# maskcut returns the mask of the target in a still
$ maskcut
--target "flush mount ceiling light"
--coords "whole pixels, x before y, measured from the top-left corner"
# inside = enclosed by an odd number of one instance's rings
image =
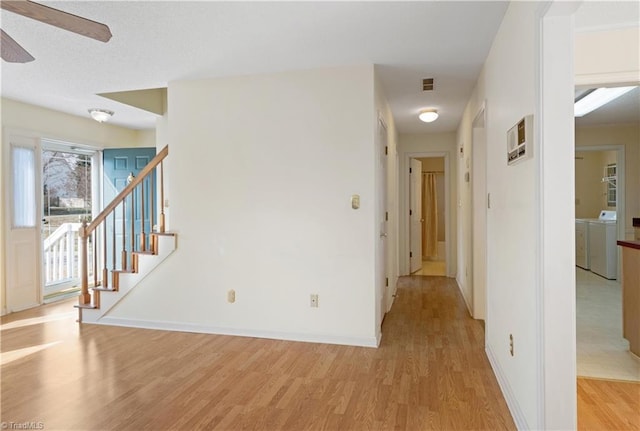
[[[574,117],[581,117],[597,109],[613,100],[634,89],[634,85],[629,87],[599,88],[588,93],[577,101],[574,103]]]
[[[435,121],[438,117],[438,113],[436,109],[424,109],[420,111],[419,118],[422,121],[428,123]]]
[[[89,109],[88,111],[93,119],[101,123],[108,121],[114,113],[113,111],[103,109],[99,109],[93,108],[94,109]]]

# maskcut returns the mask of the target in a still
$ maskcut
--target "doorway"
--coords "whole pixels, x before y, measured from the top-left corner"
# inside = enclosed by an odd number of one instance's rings
[[[636,147],[638,119],[640,88],[636,88],[576,118],[575,159],[576,275],[576,367],[578,377],[605,379],[620,381],[640,381],[640,365],[629,350],[628,341],[623,338],[622,315],[621,257],[619,247],[615,247],[615,240],[628,238],[627,225],[627,207],[633,208],[637,199],[634,163],[625,164],[629,149]],[[580,101],[590,94],[611,85],[596,85],[589,88],[576,88],[575,95],[576,101]],[[593,222],[603,210],[615,213],[615,221],[603,222]],[[607,249],[615,249],[611,254]]]
[[[423,157],[411,159],[410,182],[411,205],[410,212],[410,248],[411,270],[414,275],[441,276],[446,276],[446,202],[445,157]]]
[[[597,219],[602,210],[616,212],[616,239],[625,238],[625,168],[624,145],[606,145],[589,147],[577,146],[575,160],[576,251],[585,253],[584,259],[580,260],[576,256],[577,264],[581,266],[576,268],[576,336],[577,376],[605,379],[640,381],[640,365],[629,351],[628,343],[622,336],[622,296],[620,280],[621,266],[620,255],[617,256],[617,275],[604,277],[590,262],[589,257],[595,254],[590,240],[579,247],[579,226],[587,229],[583,242],[594,235],[590,231],[591,224],[581,221]]]
[[[42,248],[43,302],[47,303],[77,295],[79,291],[80,271],[79,232],[83,221],[90,222],[97,203],[98,178],[99,154],[96,150],[80,148],[70,144],[43,140],[41,146],[42,186],[42,213],[40,229]],[[89,255],[93,255],[93,242],[89,239]],[[92,266],[92,259],[87,265]]]

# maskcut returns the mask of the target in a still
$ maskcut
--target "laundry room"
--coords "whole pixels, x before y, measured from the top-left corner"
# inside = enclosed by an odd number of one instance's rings
[[[630,351],[630,344],[623,331],[623,299],[621,282],[624,272],[618,240],[632,240],[635,235],[632,219],[640,217],[640,87],[636,86],[613,101],[583,116],[575,116],[575,152],[576,304],[576,332],[577,375],[581,377],[640,382],[640,359]],[[576,89],[576,101],[583,99],[585,94],[595,93],[596,89]]]

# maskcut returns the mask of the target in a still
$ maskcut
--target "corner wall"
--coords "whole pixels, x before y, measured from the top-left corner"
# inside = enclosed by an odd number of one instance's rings
[[[564,377],[551,385],[545,379],[545,326],[554,321],[564,336],[564,328],[575,324],[571,303],[566,304],[565,318],[559,320],[553,312],[543,317],[540,293],[543,288],[543,275],[541,238],[544,219],[541,209],[542,187],[539,164],[542,157],[543,138],[536,135],[538,129],[534,127],[533,158],[507,166],[507,131],[525,116],[534,115],[535,126],[539,123],[538,97],[541,80],[538,55],[541,44],[541,2],[512,2],[509,6],[465,111],[456,137],[466,159],[472,155],[473,120],[484,104],[485,113],[487,192],[490,196],[490,206],[487,211],[486,320],[486,350],[517,426],[521,429],[551,429],[557,417],[547,423],[545,408],[553,399],[549,392],[555,390],[555,399],[564,401],[573,388],[565,382],[575,382],[575,367],[567,369]],[[473,197],[470,192],[462,194],[460,204],[463,211],[458,224],[459,232],[464,233],[463,227],[469,224]],[[461,241],[460,260],[469,259],[472,245],[470,241]],[[567,351],[556,351],[563,359],[571,362],[572,340],[566,340]],[[555,423],[572,423],[571,405],[566,405],[564,416]],[[562,286],[567,295],[574,291],[569,278]],[[513,336],[514,354],[510,354],[510,336]],[[472,295],[470,289],[463,286],[463,295]],[[463,181],[464,169],[458,172],[458,181]],[[572,139],[564,143],[567,150],[572,148]],[[476,201],[487,202],[487,196],[478,196]],[[571,244],[559,248],[563,251],[570,249]],[[469,166],[465,160],[461,160],[461,167]],[[563,386],[561,390],[554,389],[556,384]],[[570,87],[565,92],[570,97]],[[558,101],[566,101],[559,95]]]
[[[170,83],[168,92],[170,157],[171,229],[178,233],[178,249],[109,314],[110,320],[138,326],[373,346],[377,345],[376,310],[375,215],[375,129],[376,117],[373,65]],[[350,196],[360,194],[361,208],[351,209]],[[309,295],[319,294],[319,308],[309,308]],[[236,303],[227,303],[227,291],[236,291]]]

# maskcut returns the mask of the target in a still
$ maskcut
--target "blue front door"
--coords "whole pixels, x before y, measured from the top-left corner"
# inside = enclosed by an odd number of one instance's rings
[[[144,231],[148,236],[155,222],[151,218],[152,196],[155,203],[155,173],[152,173],[144,182],[144,206],[142,202],[141,186],[137,187],[133,195],[125,200],[124,211],[122,205],[117,208],[114,216],[109,216],[106,225],[106,246],[106,266],[107,270],[130,268],[131,250],[141,250],[140,234],[144,227]],[[130,176],[136,177],[139,173],[151,160],[156,154],[156,148],[125,148],[123,149],[105,149],[103,153],[103,170],[104,174],[103,189],[103,207],[109,204],[127,185]],[[127,265],[122,265],[123,250],[127,258]],[[144,248],[149,249],[148,237]],[[133,241],[131,234],[133,229]],[[144,213],[144,221],[142,217]]]

